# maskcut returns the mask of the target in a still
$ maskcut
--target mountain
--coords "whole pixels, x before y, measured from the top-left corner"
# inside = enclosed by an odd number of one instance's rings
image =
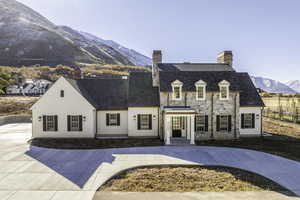
[[[251,78],[256,87],[261,89],[270,93],[280,93],[293,94],[297,93],[297,92],[288,86],[278,81],[266,78],[260,77],[251,76]]]
[[[290,81],[285,84],[287,85],[294,90],[299,93],[300,93],[300,80],[292,80],[294,81]]]
[[[73,64],[77,62],[84,63],[118,64],[131,65],[151,65],[151,59],[135,51],[122,46],[114,41],[101,39],[88,33],[78,31],[66,26],[57,26],[41,15],[25,5],[14,0],[0,0],[0,65],[18,66],[38,64],[53,66],[59,64]]]

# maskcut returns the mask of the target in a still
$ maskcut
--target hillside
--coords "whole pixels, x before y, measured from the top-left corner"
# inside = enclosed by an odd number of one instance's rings
[[[297,92],[288,86],[283,83],[282,83],[278,81],[267,78],[251,76],[251,78],[253,82],[256,86],[256,87],[261,89],[270,93],[278,93],[293,94],[297,93]]]
[[[151,59],[135,51],[122,46],[112,41],[106,41],[90,34],[74,30],[66,26],[57,26],[41,15],[30,8],[14,0],[0,0],[0,65],[11,66],[33,65],[35,64],[55,66],[61,64],[71,65],[75,63],[89,63],[135,65],[151,65]]]
[[[286,83],[286,85],[287,85],[291,88],[299,93],[300,93],[300,80],[293,80]]]

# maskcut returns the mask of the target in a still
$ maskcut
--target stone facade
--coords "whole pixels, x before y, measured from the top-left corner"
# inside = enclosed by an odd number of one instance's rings
[[[183,98],[180,100],[172,100],[172,92],[160,92],[161,112],[164,106],[189,106],[194,109],[195,109],[197,114],[202,115],[207,115],[209,123],[208,124],[208,132],[196,132],[195,134],[196,140],[201,140],[201,141],[205,140],[216,139],[232,139],[239,138],[239,106],[240,108],[239,101],[240,103],[239,97],[239,93],[235,92],[236,93],[230,93],[228,100],[220,100],[219,92],[207,92],[205,100],[196,100],[196,92],[182,92]],[[231,132],[217,132],[216,127],[216,121],[217,115],[232,115],[232,128]],[[163,126],[163,121],[160,125]],[[162,112],[160,116],[163,116]],[[161,132],[163,129],[161,127]]]

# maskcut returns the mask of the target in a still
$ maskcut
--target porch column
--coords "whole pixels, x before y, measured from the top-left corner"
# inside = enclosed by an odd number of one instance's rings
[[[171,116],[165,115],[165,122],[164,126],[165,132],[164,130],[165,134],[165,144],[170,145],[170,135],[171,129],[170,131],[171,127]]]
[[[193,115],[189,118],[191,118],[191,130],[190,128],[191,132],[190,144],[194,145],[195,143],[195,130],[194,130],[195,116]]]
[[[191,133],[191,129],[192,125],[191,127],[191,120],[190,122],[191,118],[190,116],[187,116],[187,139],[190,140]]]

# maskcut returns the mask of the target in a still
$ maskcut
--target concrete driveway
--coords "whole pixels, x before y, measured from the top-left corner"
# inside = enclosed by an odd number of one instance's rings
[[[170,164],[205,165],[219,165],[235,167],[255,172],[271,179],[299,195],[300,195],[300,163],[269,154],[248,150],[240,149],[209,147],[168,147],[164,146],[160,147],[134,148],[95,150],[62,150],[31,147],[25,142],[30,138],[31,124],[13,124],[0,127],[0,200],[16,200],[20,199],[24,200],[28,199],[33,200],[52,200],[67,199],[78,200],[93,199],[96,189],[116,173],[126,169],[138,166]],[[281,193],[271,192],[266,195],[273,199],[285,199],[289,198]],[[97,199],[109,198],[113,199],[114,194],[102,195],[97,194]],[[238,198],[244,197],[240,192]],[[120,199],[119,193],[115,199]],[[197,196],[201,199],[201,193]],[[135,199],[132,195],[130,199]]]

